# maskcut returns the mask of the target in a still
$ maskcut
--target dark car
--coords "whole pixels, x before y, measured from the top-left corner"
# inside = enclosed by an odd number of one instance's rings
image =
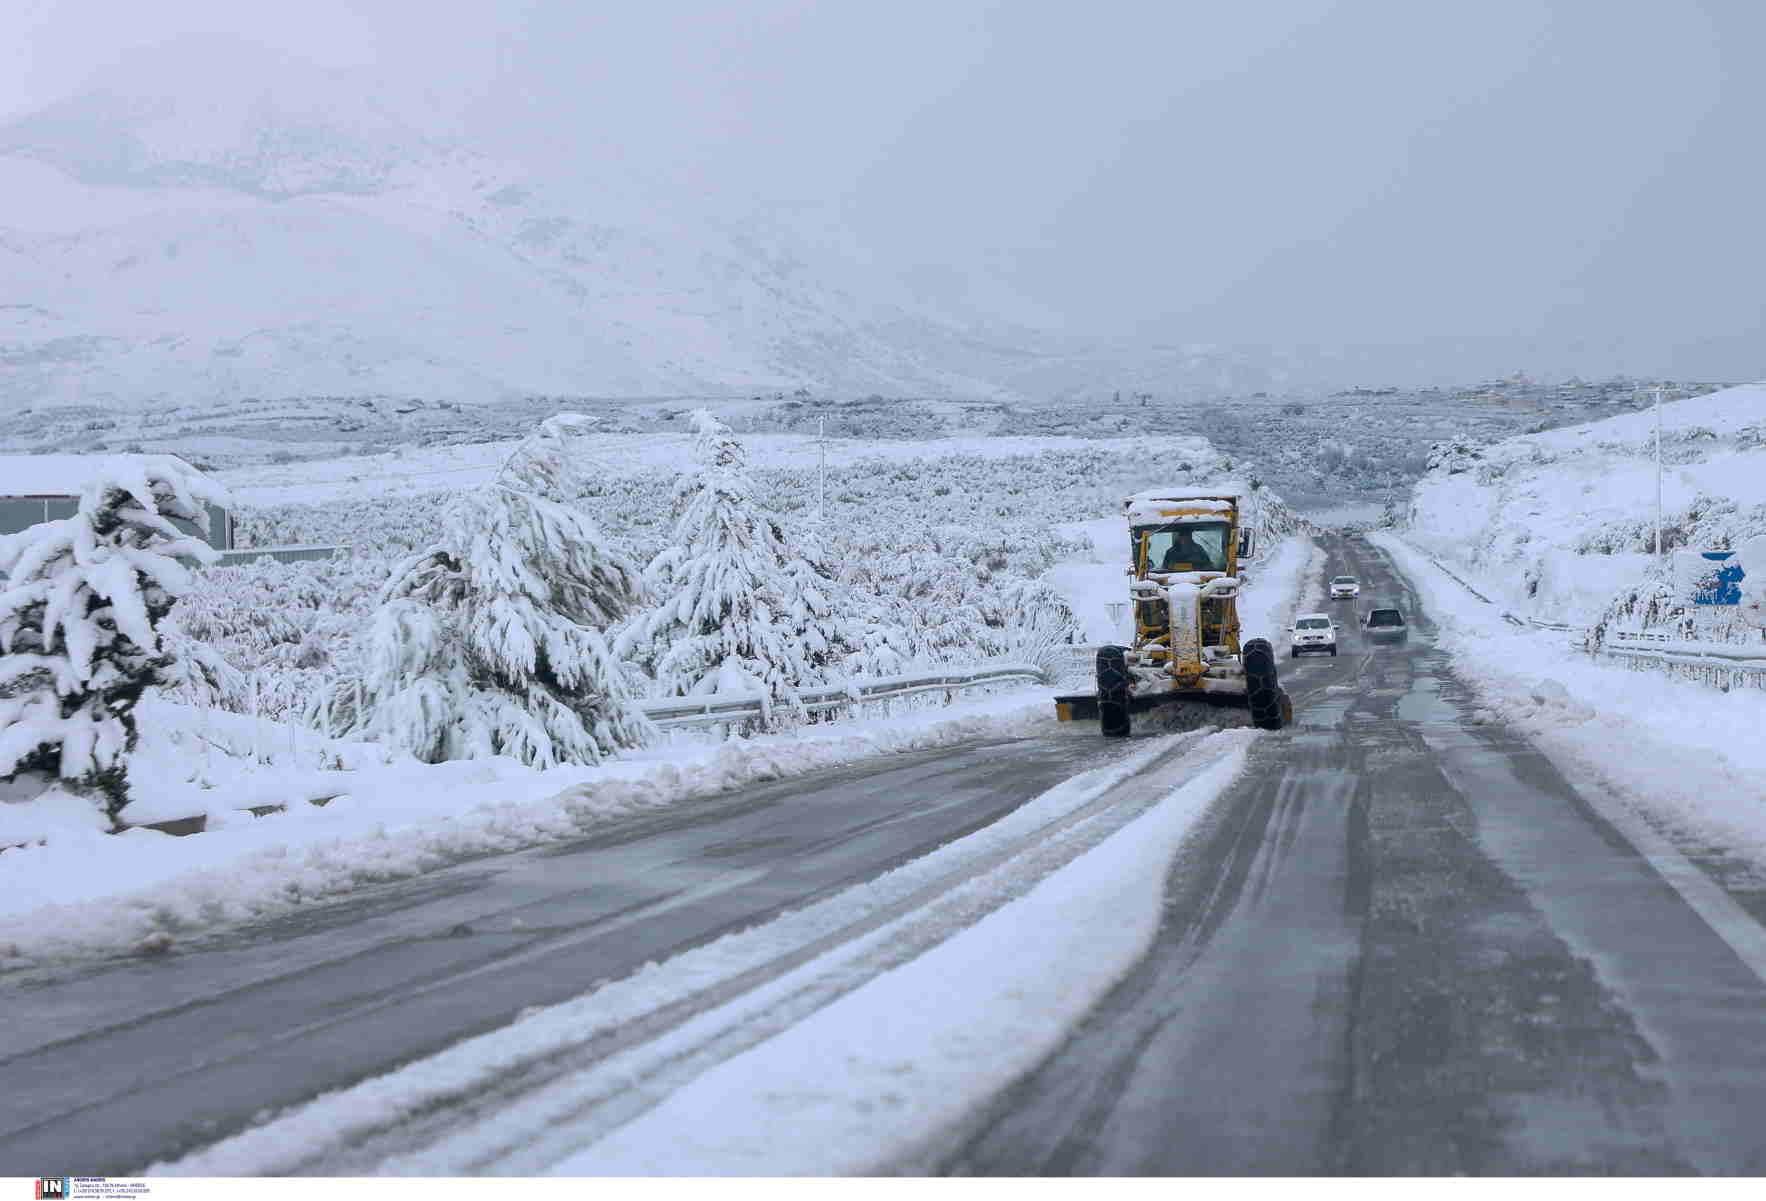
[[[1369,609],[1362,623],[1363,634],[1369,641],[1406,643],[1408,636],[1408,626],[1402,613],[1398,608],[1384,607]]]

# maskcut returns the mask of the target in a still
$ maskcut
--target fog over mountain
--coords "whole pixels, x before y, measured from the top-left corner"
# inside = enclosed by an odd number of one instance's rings
[[[530,0],[449,24],[402,0],[317,0],[300,20],[259,18],[201,0],[173,0],[153,17],[93,0],[32,0],[13,83],[0,83],[0,405],[69,401],[141,405],[163,397],[388,393],[468,400],[532,393],[627,396],[769,392],[1049,398],[1141,391],[1184,396],[1451,382],[1513,371],[1738,379],[1766,374],[1765,250],[1750,208],[1764,169],[1744,145],[1762,85],[1734,62],[1759,10],[1713,1],[1653,23],[1606,7],[1495,5],[1474,20],[1396,6],[1293,0],[1251,13],[1125,2],[1084,23],[1045,5],[925,5],[841,14],[770,0],[743,16],[694,0],[639,10]],[[1647,44],[1662,52],[1643,88],[1623,64]]]

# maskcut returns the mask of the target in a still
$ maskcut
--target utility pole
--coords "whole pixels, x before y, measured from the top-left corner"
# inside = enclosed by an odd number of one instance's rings
[[[1663,388],[1658,384],[1654,389],[1656,490],[1654,551],[1656,559],[1660,560],[1662,553],[1662,468],[1661,445],[1661,403]]]
[[[818,526],[822,523],[824,515],[825,489],[825,415],[819,415],[818,420],[818,495],[816,517]]]

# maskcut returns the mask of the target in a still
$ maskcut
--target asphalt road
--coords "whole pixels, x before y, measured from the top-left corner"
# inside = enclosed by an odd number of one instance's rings
[[[950,1174],[1211,1175],[1763,1174],[1766,1156],[1766,983],[1524,738],[1484,718],[1436,645],[1427,612],[1384,555],[1358,539],[1331,539],[1327,572],[1359,575],[1364,597],[1332,606],[1345,616],[1339,657],[1281,662],[1299,717],[1295,729],[1259,739],[1246,775],[1215,804],[1169,873],[1166,920],[1152,951],[1048,1060],[950,1138],[940,1168]],[[988,824],[1061,780],[1134,748],[1066,727],[1049,737],[903,756],[764,787],[618,826],[582,843],[475,861],[148,957],[126,957],[0,985],[0,1175],[127,1175],[244,1128],[260,1115],[382,1073],[641,967],[874,876]],[[1395,602],[1414,620],[1407,646],[1363,646],[1352,612]]]
[[[875,876],[990,823],[1066,778],[1102,763],[1097,740],[1065,726],[1057,735],[899,756],[764,786],[656,817],[625,822],[583,842],[472,862],[179,948],[164,956],[122,958],[0,986],[0,1079],[0,1177],[63,1173],[126,1176],[244,1128],[257,1116],[385,1072],[508,1022],[526,1007],[560,1002],[642,967]]]
[[[1366,646],[1348,618],[1338,658],[1283,664],[1298,708],[1296,729],[1259,742],[1246,775],[1217,805],[1170,874],[1167,917],[1154,950],[1041,1068],[997,1100],[941,1165],[946,1173],[1016,1175],[1305,1175],[1758,1174],[1766,1172],[1766,984],[1530,744],[1498,722],[1481,721],[1410,588],[1382,552],[1355,538],[1329,540],[1328,572],[1358,575],[1362,600],[1333,604],[1340,613],[1396,602],[1414,621],[1408,646]]]

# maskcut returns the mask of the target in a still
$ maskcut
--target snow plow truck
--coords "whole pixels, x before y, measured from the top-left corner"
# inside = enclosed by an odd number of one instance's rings
[[[1057,716],[1062,720],[1098,720],[1103,736],[1124,737],[1131,733],[1131,714],[1169,705],[1248,708],[1254,726],[1277,731],[1292,721],[1292,704],[1278,680],[1276,654],[1267,638],[1242,641],[1236,602],[1241,580],[1240,564],[1254,555],[1255,532],[1240,521],[1248,490],[1234,483],[1209,486],[1156,489],[1125,498],[1123,505],[1130,536],[1129,598],[1134,632],[1133,646],[1101,646],[1096,653],[1096,692],[1056,696]]]

